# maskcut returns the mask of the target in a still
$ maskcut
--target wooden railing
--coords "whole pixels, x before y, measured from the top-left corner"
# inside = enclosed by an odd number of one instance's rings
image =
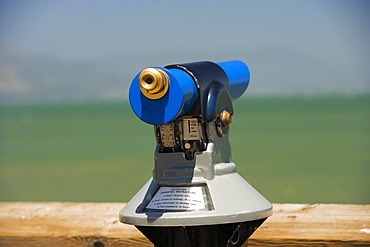
[[[134,226],[123,224],[118,221],[118,212],[125,205],[121,203],[76,203],[54,202],[0,202],[0,246],[88,246],[97,247],[120,246],[153,246]],[[274,204],[274,214],[248,239],[248,246],[370,246],[370,205],[304,204]]]

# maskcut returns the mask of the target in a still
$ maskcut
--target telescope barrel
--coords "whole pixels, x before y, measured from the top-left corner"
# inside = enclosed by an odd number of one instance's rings
[[[138,118],[147,123],[155,125],[163,124],[171,121],[178,117],[183,115],[191,109],[197,101],[199,92],[199,86],[192,72],[180,67],[175,67],[171,66],[170,68],[158,67],[148,68],[140,72],[132,81],[129,91],[129,99],[131,107]],[[249,84],[250,74],[248,66],[239,60],[216,63],[224,72],[228,79],[228,83],[230,87],[230,96],[233,101],[239,98],[244,92]]]

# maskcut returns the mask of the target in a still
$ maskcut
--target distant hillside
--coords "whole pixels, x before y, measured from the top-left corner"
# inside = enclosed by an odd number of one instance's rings
[[[123,64],[111,64],[95,63],[83,61],[63,61],[51,57],[41,56],[32,56],[30,57],[14,57],[7,59],[2,58],[0,61],[0,89],[1,97],[0,102],[19,101],[59,101],[122,98],[126,98],[127,87],[132,79],[126,70],[119,69],[118,67],[128,67]]]
[[[133,53],[118,54],[99,59],[83,60],[65,60],[55,57],[38,54],[7,54],[0,56],[0,102],[57,101],[81,101],[115,99],[126,99],[129,85],[132,79],[140,70],[150,66],[164,66],[170,64],[196,61],[203,60],[219,61],[230,60],[230,55],[225,51],[220,51],[211,59],[207,59],[207,52],[195,51],[191,55],[184,52],[176,52],[176,59],[170,50],[165,54],[155,51],[149,54]],[[267,46],[257,50],[243,51],[240,56],[235,58],[245,61],[251,69],[251,82],[247,91],[247,95],[295,94],[340,93],[352,94],[357,93],[370,92],[369,73],[362,68],[344,68],[340,65],[302,54],[294,50],[276,46]]]

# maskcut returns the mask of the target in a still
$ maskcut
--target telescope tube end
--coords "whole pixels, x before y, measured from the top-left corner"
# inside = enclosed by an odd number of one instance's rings
[[[130,86],[129,93],[129,99],[131,107],[137,117],[148,124],[157,125],[163,124],[171,121],[190,110],[196,101],[198,95],[196,86],[190,76],[184,71],[177,69],[167,69],[162,67],[146,68],[134,78]]]
[[[237,60],[231,60],[233,61],[228,61],[216,63],[219,66],[225,71],[229,80],[230,86],[230,94],[234,102],[237,99],[242,96],[242,95],[246,90],[249,84],[250,78],[250,72],[248,67],[244,62]]]

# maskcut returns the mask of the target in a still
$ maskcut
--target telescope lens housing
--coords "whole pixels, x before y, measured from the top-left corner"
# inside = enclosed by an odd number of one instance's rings
[[[134,78],[129,90],[129,99],[131,107],[138,118],[147,123],[155,125],[166,123],[189,111],[197,100],[198,95],[196,86],[191,76],[179,69],[167,69],[162,67],[146,68]]]

